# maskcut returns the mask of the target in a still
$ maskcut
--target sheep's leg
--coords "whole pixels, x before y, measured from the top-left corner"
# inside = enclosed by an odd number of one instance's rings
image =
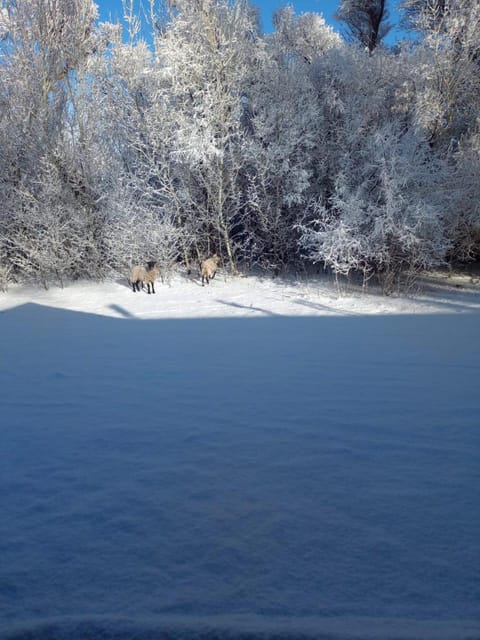
[[[216,271],[214,271],[210,277],[210,279],[213,279],[215,277],[216,273]]]

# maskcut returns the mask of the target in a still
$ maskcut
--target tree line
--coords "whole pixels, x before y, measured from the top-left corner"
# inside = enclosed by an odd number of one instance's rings
[[[123,24],[101,23],[93,0],[0,0],[0,289],[12,281],[35,280],[44,284],[85,277],[102,278],[133,263],[156,260],[164,278],[179,264],[189,267],[216,251],[231,270],[259,268],[275,273],[316,264],[343,276],[359,273],[364,282],[376,276],[387,291],[438,265],[478,259],[480,244],[480,4],[464,0],[404,0],[401,7],[405,27],[415,35],[392,47],[383,43],[389,26],[386,0],[342,0],[337,13],[345,28],[341,37],[316,13],[295,14],[288,6],[274,14],[274,33],[262,34],[258,10],[246,0],[151,0],[140,16],[132,0],[126,0]]]

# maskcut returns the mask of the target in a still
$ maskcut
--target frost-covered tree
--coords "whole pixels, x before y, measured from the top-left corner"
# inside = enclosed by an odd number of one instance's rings
[[[92,90],[102,108],[96,127],[91,127],[102,141],[106,156],[111,162],[109,184],[104,185],[103,196],[107,226],[105,230],[110,264],[120,269],[126,269],[132,260],[143,262],[147,259],[157,259],[151,241],[146,242],[147,236],[156,237],[157,233],[155,220],[161,218],[162,201],[158,196],[158,177],[165,164],[161,146],[157,144],[164,132],[160,122],[153,120],[150,114],[156,89],[151,52],[144,41],[133,39],[123,42],[122,29],[118,28],[111,34],[108,58],[97,62]],[[140,255],[138,245],[144,243],[144,256]]]
[[[248,161],[245,183],[243,232],[244,254],[248,261],[277,272],[294,262],[296,254],[296,242],[295,225],[306,203],[313,174],[313,157],[319,143],[321,119],[313,88],[304,70],[294,63],[295,72],[291,66],[283,67],[270,62],[262,70],[263,82],[258,82],[250,94],[250,106],[255,114],[251,121],[252,131],[245,144],[245,156]]]
[[[452,261],[478,257],[478,237],[480,222],[475,201],[477,194],[473,185],[477,180],[476,175],[478,116],[480,105],[480,5],[466,0],[451,0],[444,2],[429,0],[403,2],[403,7],[410,24],[423,35],[411,55],[412,73],[411,77],[415,95],[413,113],[415,125],[423,132],[436,156],[448,160],[449,171],[446,177],[448,188],[443,191],[444,222],[451,245],[449,257]]]
[[[270,50],[270,54],[275,56],[280,54],[287,57],[291,56],[298,57],[309,63],[333,47],[339,45],[341,41],[340,37],[331,27],[327,25],[322,14],[308,12],[296,15],[292,7],[288,6],[276,11],[273,18],[275,32],[273,36],[274,48]]]
[[[58,272],[58,254],[80,243],[79,234],[84,235],[87,223],[93,222],[96,194],[86,178],[85,169],[87,165],[82,159],[81,126],[75,103],[77,75],[97,49],[94,27],[97,10],[92,0],[6,0],[3,4],[2,20],[3,40],[1,48],[0,94],[2,102],[0,117],[0,177],[6,208],[2,209],[2,259],[11,272],[38,274],[44,282],[49,271],[54,277]],[[38,264],[33,255],[36,246],[42,251],[41,268],[26,269],[26,265]],[[72,228],[65,235],[62,248],[58,247],[59,238],[69,224]],[[89,252],[90,241],[84,238],[85,261]],[[55,224],[51,221],[56,212],[62,218]],[[54,212],[51,206],[53,192],[55,203]],[[65,272],[71,275],[75,272],[65,268]],[[49,254],[52,262],[48,268]],[[48,239],[49,230],[53,237]]]
[[[452,262],[466,262],[480,259],[480,135],[477,127],[469,136],[465,135],[449,159],[450,170],[444,190],[444,222],[447,235],[452,245],[448,256]]]
[[[417,47],[414,78],[417,96],[416,117],[418,123],[425,129],[432,145],[447,148],[452,144],[456,144],[465,133],[476,127],[476,113],[479,107],[480,84],[479,77],[480,51],[480,5],[466,0],[451,0],[447,3],[440,3],[431,1],[414,3],[415,12],[411,18],[418,29],[425,35]],[[412,8],[409,3],[405,8]]]
[[[166,126],[173,133],[170,139],[169,186],[177,185],[182,223],[190,235],[195,235],[199,253],[204,254],[215,250],[225,252],[232,271],[236,270],[235,239],[239,226],[238,212],[241,195],[238,177],[242,170],[243,114],[243,97],[261,48],[256,15],[245,0],[230,3],[222,0],[196,0],[178,5],[178,13],[172,15],[169,27],[155,43],[164,81],[163,94],[170,107]]]
[[[423,32],[437,29],[444,19],[449,7],[450,0],[404,0],[400,4],[400,9],[403,13],[402,21],[405,26]]]
[[[114,153],[118,163],[117,183],[115,188],[110,191],[108,203],[106,238],[111,263],[118,269],[125,270],[131,264],[155,260],[160,268],[162,279],[168,278],[173,266],[181,254],[181,223],[177,216],[176,202],[169,187],[171,174],[170,155],[173,132],[171,125],[171,110],[168,97],[162,93],[162,68],[153,60],[151,52],[142,40],[128,43],[117,42],[111,52],[108,77],[111,88],[107,97],[108,112],[115,129],[112,134],[115,145]]]
[[[381,42],[391,29],[392,25],[388,22],[389,14],[387,4],[387,0],[341,0],[336,16],[337,20],[343,23],[348,34],[356,41],[363,45],[371,54]]]
[[[403,282],[414,279],[419,271],[444,263],[448,247],[442,223],[441,199],[437,195],[442,189],[441,172],[430,154],[429,145],[422,144],[411,132],[405,133],[394,126],[387,124],[363,140],[362,146],[350,155],[350,166],[346,162],[344,171],[337,175],[334,192],[327,206],[317,201],[312,202],[312,220],[309,226],[303,226],[301,244],[307,257],[330,267],[337,274],[363,273],[364,283],[373,275],[378,276],[385,291],[390,292]],[[359,152],[363,161],[357,161]]]
[[[344,164],[350,154],[350,148],[356,149],[366,137],[373,134],[377,128],[393,120],[399,120],[405,128],[410,127],[412,117],[410,112],[414,102],[407,62],[401,55],[394,56],[383,50],[372,58],[368,58],[356,47],[345,45],[331,49],[325,56],[318,59],[311,69],[310,76],[317,95],[318,104],[322,114],[325,140],[319,151],[317,162],[321,161],[324,169],[318,173],[317,183],[315,187],[317,194],[326,201],[331,197],[337,174],[343,172]]]
[[[277,272],[298,261],[296,225],[303,215],[315,175],[322,171],[322,160],[325,131],[315,89],[310,78],[311,63],[335,46],[339,45],[340,39],[325,23],[322,17],[312,14],[294,15],[290,8],[278,12],[275,18],[276,31],[268,40],[268,45],[253,78],[245,106],[249,114],[245,150],[248,161],[245,179],[244,253],[248,261]]]
[[[300,243],[304,256],[331,268],[337,273],[345,275],[355,272],[363,273],[365,281],[374,274],[380,277],[386,290],[391,290],[407,272],[412,276],[420,269],[437,264],[446,256],[449,245],[444,233],[442,214],[442,182],[445,178],[446,164],[435,157],[425,137],[414,125],[410,109],[415,99],[406,60],[400,55],[393,58],[387,51],[380,51],[372,58],[365,57],[357,48],[345,46],[334,50],[316,63],[312,73],[329,134],[324,156],[325,170],[319,180],[305,222],[301,225],[302,235]]]

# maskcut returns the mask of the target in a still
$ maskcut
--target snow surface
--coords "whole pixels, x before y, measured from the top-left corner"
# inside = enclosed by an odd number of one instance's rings
[[[7,640],[245,639],[263,638],[479,640],[480,636],[480,323],[480,289],[464,283],[462,290],[434,282],[415,298],[388,298],[347,290],[341,293],[325,280],[224,279],[219,275],[208,287],[179,276],[169,286],[157,284],[157,295],[133,294],[124,282],[80,283],[47,291],[16,285],[0,297],[0,639]]]

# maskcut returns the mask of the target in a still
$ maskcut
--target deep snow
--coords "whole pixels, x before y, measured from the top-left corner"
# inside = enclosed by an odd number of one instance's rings
[[[480,295],[477,287],[428,289],[416,298],[386,298],[349,291],[342,295],[322,280],[285,282],[254,278],[227,280],[217,277],[208,288],[178,277],[170,286],[158,285],[156,295],[134,294],[121,282],[81,283],[47,291],[17,286],[0,296],[0,635],[2,639],[290,638],[480,639],[480,392]]]

